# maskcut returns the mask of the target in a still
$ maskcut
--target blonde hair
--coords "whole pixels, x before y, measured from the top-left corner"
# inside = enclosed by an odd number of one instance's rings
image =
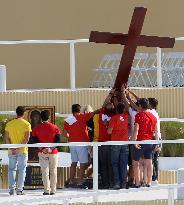
[[[90,105],[86,105],[83,109],[83,112],[89,113],[87,112],[93,112],[94,111],[92,107]]]

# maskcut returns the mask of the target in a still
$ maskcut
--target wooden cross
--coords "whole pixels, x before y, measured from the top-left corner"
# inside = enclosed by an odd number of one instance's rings
[[[143,7],[135,7],[131,22],[129,29],[128,34],[104,32],[92,31],[90,35],[89,41],[92,42],[100,43],[117,44],[125,45],[120,63],[117,75],[114,86],[119,92],[121,89],[122,84],[127,84],[133,62],[136,51],[137,46],[157,47],[164,48],[174,48],[175,38],[163,37],[152,36],[140,35],[145,17],[147,9]]]

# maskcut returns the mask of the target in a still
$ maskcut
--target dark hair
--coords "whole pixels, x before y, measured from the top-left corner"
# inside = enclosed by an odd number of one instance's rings
[[[47,110],[43,110],[45,111],[42,111],[40,115],[41,115],[42,122],[43,121],[48,121],[48,120],[50,116],[50,112]]]
[[[109,102],[105,105],[104,110],[104,114],[109,115],[109,116],[115,114],[116,113],[116,109],[115,109],[113,104],[110,102]]]
[[[136,106],[139,106],[139,102],[137,101],[135,102]]]
[[[118,103],[116,109],[116,110],[118,114],[122,114],[124,111],[125,107],[124,103]]]
[[[33,110],[30,115],[30,117],[32,120],[35,115],[39,115],[40,117],[40,112],[37,110]]]
[[[138,101],[139,105],[143,108],[141,109],[147,110],[145,109],[149,109],[149,103],[148,99],[144,98],[140,98]]]
[[[19,106],[16,108],[16,112],[17,116],[18,116],[22,117],[24,114],[26,110],[27,109],[23,106]]]
[[[80,113],[81,107],[79,104],[73,104],[72,107],[72,113]]]
[[[158,104],[158,100],[155,98],[148,98],[150,107],[152,109],[157,109]]]

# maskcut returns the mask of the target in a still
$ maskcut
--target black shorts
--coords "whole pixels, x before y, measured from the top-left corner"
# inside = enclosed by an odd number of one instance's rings
[[[135,161],[139,161],[143,155],[144,159],[152,159],[153,153],[153,145],[149,144],[141,144],[140,147],[141,145],[141,149],[137,149],[134,145],[133,152],[133,160]]]

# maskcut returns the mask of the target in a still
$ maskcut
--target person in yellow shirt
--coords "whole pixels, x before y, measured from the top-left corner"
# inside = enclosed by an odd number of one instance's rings
[[[9,193],[10,195],[14,195],[16,190],[17,195],[22,195],[24,194],[23,190],[26,173],[27,162],[28,158],[28,149],[27,147],[23,147],[21,148],[14,148],[9,149],[8,158],[9,156],[9,166],[8,170],[9,180]],[[5,128],[5,143],[8,144],[27,144],[29,140],[31,129],[31,124],[27,121],[23,119],[24,115],[24,114],[26,110],[24,106],[18,106],[16,110],[17,118],[7,123],[6,127]],[[17,166],[18,168],[18,181],[16,185],[16,176]]]

